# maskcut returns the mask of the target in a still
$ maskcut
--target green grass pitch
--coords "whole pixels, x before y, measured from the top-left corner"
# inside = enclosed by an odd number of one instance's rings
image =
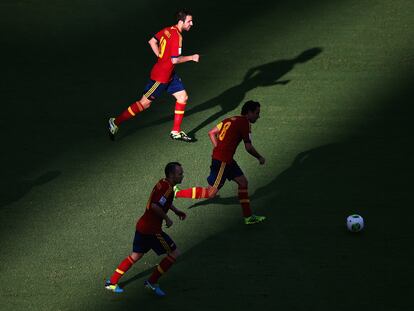
[[[413,311],[413,190],[413,54],[414,4],[409,0],[323,1],[184,1],[179,4],[193,10],[195,27],[184,35],[184,54],[201,53],[201,61],[177,66],[190,97],[182,128],[198,137],[194,145],[171,141],[168,136],[172,122],[173,98],[166,96],[121,128],[117,142],[109,141],[106,131],[106,119],[119,113],[139,97],[155,58],[146,41],[158,30],[172,22],[176,4],[169,1],[5,1],[0,4],[2,64],[0,129],[2,137],[0,196],[0,310],[346,310]],[[206,132],[224,117],[239,114],[242,103],[250,98],[262,102],[262,116],[253,127],[253,143],[268,161],[263,167],[240,147],[235,157],[247,176],[253,211],[268,216],[266,223],[249,227],[243,225],[234,183],[225,184],[219,197],[209,202],[178,199],[174,204],[188,213],[188,219],[167,229],[183,253],[176,265],[159,281],[169,296],[160,300],[147,293],[141,284],[161,259],[153,254],[147,255],[121,279],[126,293],[117,296],[104,290],[103,282],[130,251],[136,219],[141,215],[150,192],[169,160],[182,162],[185,174],[182,186],[206,185],[212,148]],[[346,231],[345,218],[355,212],[365,217],[366,229],[357,235]]]

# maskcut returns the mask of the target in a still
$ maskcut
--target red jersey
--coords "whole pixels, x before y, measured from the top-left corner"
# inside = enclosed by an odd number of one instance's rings
[[[219,123],[217,126],[220,131],[219,131],[217,139],[217,146],[213,150],[212,158],[228,163],[232,161],[235,152],[242,139],[246,143],[251,143],[250,132],[251,134],[250,123],[246,116],[235,116],[226,119]]]
[[[156,214],[151,208],[151,204],[153,203],[157,205],[166,213],[167,213],[171,206],[174,198],[173,189],[170,183],[165,179],[161,179],[154,187],[151,194],[147,204],[146,209],[144,213],[137,222],[136,226],[136,230],[143,234],[154,234],[163,232],[161,228],[163,219]]]
[[[165,28],[157,33],[154,37],[159,43],[159,51],[158,60],[151,70],[150,79],[156,81],[163,83],[166,83],[170,81],[174,70],[175,65],[172,62],[171,58],[176,58],[181,55],[182,41],[182,36],[179,30],[175,26],[171,26]]]

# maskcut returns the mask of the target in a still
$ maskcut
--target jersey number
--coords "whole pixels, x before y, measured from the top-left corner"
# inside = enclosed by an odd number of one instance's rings
[[[227,131],[231,125],[231,122],[226,122],[223,126],[223,127],[219,135],[219,140],[221,141],[223,140],[225,136]]]
[[[163,37],[161,37],[160,43],[160,47],[159,58],[162,58],[164,54],[165,50],[166,44],[167,43],[165,38]]]

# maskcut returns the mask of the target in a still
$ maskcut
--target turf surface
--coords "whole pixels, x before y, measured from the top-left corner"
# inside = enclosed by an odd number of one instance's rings
[[[284,310],[341,310],[369,308],[380,310],[412,310],[413,268],[412,192],[410,185],[413,175],[412,75],[413,65],[413,5],[411,1],[318,1],[307,4],[303,1],[278,2],[242,1],[235,4],[229,1],[187,2],[194,12],[195,27],[184,38],[184,54],[200,52],[202,62],[185,64],[176,67],[191,95],[183,127],[197,137],[195,145],[169,141],[173,100],[167,96],[152,105],[151,109],[123,126],[115,143],[109,141],[106,131],[106,118],[119,113],[138,97],[154,60],[146,42],[155,31],[170,23],[174,5],[161,1],[154,5],[148,1],[123,1],[122,7],[116,1],[65,1],[4,1],[1,5],[3,59],[0,126],[3,135],[0,213],[2,219],[0,253],[0,310],[118,310],[144,308],[175,310],[279,309]],[[159,301],[144,291],[141,284],[161,258],[149,254],[123,277],[124,295],[115,296],[103,289],[103,281],[129,252],[136,218],[141,214],[153,185],[162,175],[166,162],[178,159],[186,170],[183,186],[206,185],[211,149],[206,132],[225,116],[239,113],[241,104],[248,98],[262,102],[262,116],[253,128],[254,144],[268,161],[263,168],[240,148],[236,158],[247,175],[254,210],[269,217],[261,226],[247,227],[242,224],[234,184],[226,184],[218,198],[208,203],[177,199],[176,205],[188,211],[189,218],[182,223],[177,220],[168,231],[184,254],[161,282],[169,297]],[[366,218],[366,231],[356,235],[346,232],[344,220],[351,213],[359,213]]]

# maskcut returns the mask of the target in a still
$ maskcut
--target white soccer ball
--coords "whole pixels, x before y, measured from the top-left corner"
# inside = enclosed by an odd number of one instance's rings
[[[353,232],[357,232],[361,231],[364,227],[364,219],[360,215],[354,214],[347,217],[347,227],[349,231]]]
[[[364,218],[362,218],[362,216],[355,214],[351,215],[349,215],[346,220],[346,226],[347,226],[349,231],[353,232],[357,232],[361,231],[364,227]]]

